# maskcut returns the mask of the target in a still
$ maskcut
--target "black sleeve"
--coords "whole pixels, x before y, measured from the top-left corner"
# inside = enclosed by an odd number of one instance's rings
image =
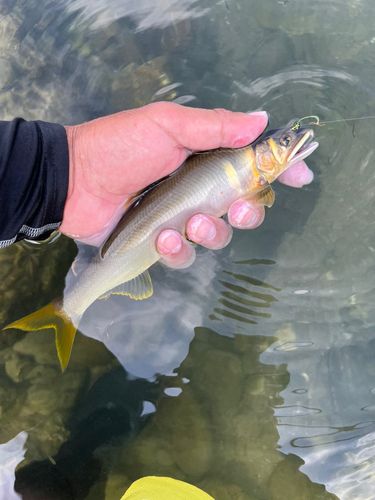
[[[67,194],[69,174],[69,157],[66,133],[62,125],[38,121],[27,122],[19,117],[10,122],[0,121],[0,249],[24,238],[34,239],[47,237],[60,226]]]

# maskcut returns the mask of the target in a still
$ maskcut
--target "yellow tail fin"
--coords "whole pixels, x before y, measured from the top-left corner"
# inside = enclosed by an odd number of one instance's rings
[[[57,352],[62,370],[64,372],[68,364],[76,332],[76,328],[71,321],[62,308],[60,300],[55,300],[37,311],[6,326],[3,330],[14,328],[26,331],[34,331],[51,328],[55,330],[55,337]]]

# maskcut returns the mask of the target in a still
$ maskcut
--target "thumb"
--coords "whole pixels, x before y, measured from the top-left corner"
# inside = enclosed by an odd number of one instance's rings
[[[220,109],[211,110],[186,107],[172,103],[160,102],[148,106],[149,117],[166,131],[181,146],[193,151],[199,151],[227,147],[231,148],[242,147],[254,141],[264,130],[268,122],[268,117],[266,111],[260,111],[248,114]]]

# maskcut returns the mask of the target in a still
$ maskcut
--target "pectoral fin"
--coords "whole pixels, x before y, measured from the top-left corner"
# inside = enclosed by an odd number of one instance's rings
[[[98,298],[100,299],[104,299],[108,298],[110,294],[129,296],[131,298],[135,300],[142,300],[150,297],[153,293],[153,287],[150,275],[147,269],[146,271],[129,281],[123,283],[114,288],[105,294]]]
[[[269,185],[268,185],[261,191],[254,196],[248,201],[250,201],[255,204],[264,205],[270,208],[273,204],[275,200],[275,194],[271,186]]]

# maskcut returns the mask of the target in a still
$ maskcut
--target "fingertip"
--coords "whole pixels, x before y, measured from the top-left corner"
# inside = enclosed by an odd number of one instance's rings
[[[194,247],[190,244],[183,238],[181,248],[177,252],[168,254],[161,255],[161,262],[171,268],[178,269],[183,269],[188,267],[193,264],[196,254]]]
[[[255,141],[264,131],[268,124],[268,115],[266,111],[258,111],[254,112],[245,114],[248,118],[248,119],[243,125],[241,132],[238,136],[233,138],[233,143],[228,147],[238,148],[246,146],[251,143]]]
[[[309,169],[304,161],[301,161],[293,165],[279,176],[278,180],[282,183],[289,186],[298,188],[309,184],[313,181],[314,177],[314,173]]]
[[[267,126],[269,120],[267,111],[260,110],[259,111],[249,112],[246,114],[249,116],[255,117],[259,117],[263,119],[265,123],[265,126]]]
[[[181,250],[182,244],[182,239],[181,235],[177,232],[172,230],[164,230],[159,236],[157,240],[157,250],[162,256],[166,256],[175,254]]]
[[[202,242],[212,240],[216,235],[216,228],[214,223],[211,218],[202,214],[197,214],[190,219],[187,226],[187,233],[189,238],[196,243],[202,244]]]
[[[202,214],[197,214],[188,222],[187,229],[187,234],[190,240],[209,249],[218,250],[223,248],[230,242],[233,233],[232,229],[223,219],[209,216]]]
[[[228,211],[228,219],[231,225],[239,229],[253,229],[259,226],[263,222],[265,215],[265,211],[263,206],[257,205],[253,205],[246,200],[239,200],[232,204]]]

